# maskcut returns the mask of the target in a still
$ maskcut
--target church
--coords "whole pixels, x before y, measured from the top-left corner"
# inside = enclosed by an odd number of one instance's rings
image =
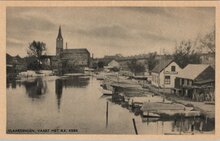
[[[63,43],[64,45],[64,40],[62,36],[61,26],[60,26],[58,31],[58,35],[56,39],[56,55],[54,56],[52,56],[51,61],[52,70],[56,73],[61,75],[67,73],[76,73],[83,72],[83,71],[85,67],[89,67],[90,63],[90,52],[85,48],[67,48],[67,44],[66,42],[66,47],[64,50]]]

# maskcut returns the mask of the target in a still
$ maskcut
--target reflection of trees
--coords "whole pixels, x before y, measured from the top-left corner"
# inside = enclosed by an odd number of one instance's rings
[[[42,78],[37,78],[33,81],[27,81],[23,82],[24,87],[25,85],[26,93],[27,93],[29,97],[34,98],[40,98],[42,95],[46,93],[47,89],[47,85],[46,81],[43,81]]]
[[[88,85],[89,83],[89,78],[72,77],[71,77],[64,79],[57,79],[55,82],[55,89],[57,101],[58,111],[60,110],[61,102],[62,95],[63,91],[63,86],[67,88],[68,87],[84,87]]]
[[[89,83],[89,78],[77,77],[71,77],[63,80],[63,85],[66,87],[84,87],[88,85]]]
[[[63,81],[61,79],[57,79],[55,82],[55,89],[57,100],[58,110],[60,110],[61,100],[63,88]]]

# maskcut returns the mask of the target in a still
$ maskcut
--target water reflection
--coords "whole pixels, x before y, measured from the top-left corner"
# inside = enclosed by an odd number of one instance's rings
[[[215,128],[215,123],[214,119],[211,119],[207,118],[207,119],[203,117],[199,118],[198,117],[196,118],[188,118],[175,120],[172,124],[172,131],[180,131],[185,132],[202,131],[213,131]]]
[[[12,89],[16,89],[17,85],[17,84],[16,80],[10,80],[12,81],[7,80],[6,83],[6,88],[10,88],[11,86]]]
[[[57,79],[55,82],[55,89],[57,101],[58,111],[60,111],[61,100],[63,89],[63,81],[61,79]]]
[[[18,81],[13,85],[14,89],[7,89],[7,129],[30,129],[28,128],[41,129],[48,128],[53,129],[57,128],[64,129],[78,129],[80,134],[134,134],[133,126],[130,119],[135,118],[138,127],[137,127],[140,134],[156,134],[175,133],[186,132],[197,131],[196,133],[215,130],[215,123],[214,119],[198,118],[168,118],[164,119],[160,118],[147,118],[143,120],[140,115],[136,116],[131,109],[126,109],[127,105],[119,105],[111,101],[111,96],[103,96],[100,87],[100,82],[95,79],[83,77],[71,77],[65,78],[52,77],[48,78],[39,78],[32,80],[27,80],[22,82]],[[106,129],[106,101],[109,101],[108,127]],[[34,99],[41,99],[36,102],[30,102],[30,98]],[[12,87],[11,81],[6,87]],[[49,110],[51,114],[47,114]],[[20,88],[19,85],[23,85]]]
[[[36,98],[38,99],[47,92],[47,83],[45,80],[44,82],[42,78],[37,78],[31,81],[24,81],[22,84],[24,85],[26,92],[26,93],[29,97],[34,99]]]
[[[63,80],[63,84],[65,88],[74,87],[81,87],[79,88],[86,87],[89,83],[89,77],[72,77],[64,79]]]
[[[57,104],[58,111],[60,111],[62,96],[63,91],[63,87],[65,88],[69,88],[76,87],[81,88],[86,87],[89,83],[89,77],[67,77],[69,78],[57,79],[55,81],[55,90],[56,94]]]

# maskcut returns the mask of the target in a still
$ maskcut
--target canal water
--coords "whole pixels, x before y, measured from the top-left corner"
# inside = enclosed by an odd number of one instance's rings
[[[111,102],[111,97],[102,95],[101,87],[100,86],[101,82],[94,77],[63,77],[49,76],[47,77],[30,79],[23,81],[14,81],[7,84],[7,132],[10,133],[53,133],[84,134],[135,134],[135,132],[132,120],[134,118],[136,122],[136,126],[139,134],[161,134],[174,133],[191,132],[193,127],[195,133],[214,133],[214,120],[198,118],[194,119],[157,120],[153,119],[144,120],[139,116],[133,115],[135,114],[118,104]],[[106,126],[106,110],[107,100],[108,102],[108,126]]]

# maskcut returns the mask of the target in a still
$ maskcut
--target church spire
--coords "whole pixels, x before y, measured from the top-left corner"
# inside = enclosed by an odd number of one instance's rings
[[[59,26],[58,37],[57,35],[56,44],[56,55],[58,56],[62,53],[63,49],[63,39],[61,31],[61,26]]]
[[[62,38],[61,26],[59,26],[59,30],[57,38]]]

